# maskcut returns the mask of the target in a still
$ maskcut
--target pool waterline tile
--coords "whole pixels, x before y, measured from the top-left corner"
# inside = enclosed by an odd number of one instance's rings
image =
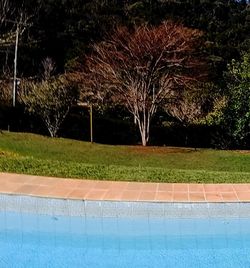
[[[19,195],[27,195],[41,197],[61,198],[66,199],[93,200],[120,201],[137,201],[160,202],[194,202],[205,203],[210,202],[215,203],[222,202],[250,202],[250,184],[217,184],[175,183],[154,183],[113,181],[68,179],[16,174],[0,173],[0,193]]]

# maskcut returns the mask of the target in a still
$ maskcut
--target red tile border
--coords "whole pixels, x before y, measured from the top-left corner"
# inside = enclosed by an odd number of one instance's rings
[[[205,192],[205,198],[207,202],[223,202],[222,196],[220,192]]]
[[[148,183],[113,181],[81,180],[46,177],[5,173],[0,173],[0,193],[28,195],[32,196],[47,197],[87,200],[138,201],[167,202],[250,202],[250,184],[222,184],[168,183]]]
[[[189,192],[194,193],[202,193],[200,192],[204,193],[204,185],[202,184],[189,184]]]
[[[94,190],[96,189],[93,189],[86,194],[84,199],[91,200],[103,200],[103,199],[107,192],[107,190],[100,189]]]
[[[139,199],[137,200],[142,201],[153,201],[155,200],[156,192],[157,191],[150,191],[146,192],[142,191],[141,192],[139,196]]]
[[[224,202],[239,202],[238,195],[237,197],[236,193],[230,193],[232,192],[227,193],[223,192],[224,193],[221,193],[222,198]]]
[[[138,200],[140,196],[140,192],[135,190],[127,190],[123,192],[121,196],[121,200],[120,198],[119,201],[138,201]]]
[[[204,192],[189,192],[189,202],[204,202],[206,201],[205,197]]]
[[[159,183],[158,187],[158,191],[173,191],[173,184],[171,183]]]
[[[103,198],[103,199],[108,201],[109,200],[111,201],[120,200],[122,195],[122,191],[111,189],[107,191]]]
[[[189,189],[188,184],[186,184],[182,183],[184,184],[180,183],[175,183],[174,185],[173,183],[173,188],[174,192],[188,192],[188,187]]]
[[[178,192],[174,191],[173,194],[173,201],[176,202],[189,202],[188,192],[186,191],[187,192],[181,191],[183,192]]]
[[[159,191],[157,193],[156,191],[155,201],[158,202],[156,201],[161,202],[173,202],[173,192],[171,191]]]

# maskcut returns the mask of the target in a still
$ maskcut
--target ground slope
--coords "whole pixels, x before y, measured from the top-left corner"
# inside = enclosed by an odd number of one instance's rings
[[[53,139],[46,137],[32,134],[4,132],[0,134],[0,172],[10,172],[63,177],[114,180],[168,182],[200,182],[204,183],[215,182],[250,182],[250,151],[227,151],[207,149],[201,149],[195,150],[191,148],[154,147],[126,146],[117,146],[94,144],[73,140],[57,138]]]

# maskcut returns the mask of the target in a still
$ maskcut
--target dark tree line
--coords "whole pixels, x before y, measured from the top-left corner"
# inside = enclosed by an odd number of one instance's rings
[[[18,51],[18,61],[17,76],[23,81],[34,80],[37,84],[43,74],[42,60],[50,57],[55,63],[56,67],[53,74],[56,78],[66,74],[78,72],[84,64],[84,58],[92,53],[93,44],[97,44],[104,40],[120,26],[124,26],[131,31],[143,25],[159,26],[163,21],[170,21],[203,32],[203,44],[200,48],[208,67],[208,83],[202,86],[204,94],[200,97],[200,91],[194,96],[182,97],[182,110],[173,107],[172,113],[167,113],[164,107],[157,110],[157,115],[152,121],[153,133],[158,133],[157,129],[165,129],[166,124],[179,133],[183,132],[182,126],[186,121],[185,126],[189,126],[190,137],[196,135],[200,130],[209,136],[200,143],[201,147],[215,145],[226,147],[242,146],[249,147],[248,122],[244,123],[245,128],[244,143],[241,138],[237,139],[237,135],[232,133],[229,117],[233,108],[223,108],[225,112],[219,121],[214,119],[214,113],[221,114],[216,109],[221,108],[223,101],[233,95],[233,83],[228,76],[231,71],[232,60],[239,62],[249,53],[250,43],[250,6],[249,1],[243,0],[236,1],[196,0],[96,0],[24,0],[20,1],[8,0],[0,0],[0,87],[1,109],[0,113],[1,127],[5,129],[11,119],[6,119],[6,104],[10,103],[13,72],[16,30],[18,24],[20,28]],[[98,109],[96,117],[100,119],[121,122],[126,125],[131,119],[127,120],[130,116],[122,107],[108,105],[105,109]],[[207,117],[201,122],[189,122],[186,118],[190,117],[191,110],[201,113],[199,108],[193,104],[202,98],[203,111],[207,111]],[[74,107],[68,117],[73,116],[72,120],[67,119],[61,135],[68,135],[68,125],[82,114],[79,107]],[[23,123],[28,130],[30,125],[36,125],[37,118],[27,119],[25,114],[25,119],[20,119],[20,131]],[[133,124],[128,123],[128,127],[135,137]],[[193,99],[191,106],[184,102],[189,98]],[[165,143],[164,139],[159,138],[159,144]],[[24,109],[21,103],[16,109]],[[82,138],[81,134],[70,136]],[[185,107],[194,107],[187,111]],[[16,113],[15,108],[11,113]],[[173,145],[178,144],[178,139]],[[97,125],[97,137],[99,131]],[[194,136],[192,140],[198,140]],[[152,138],[152,142],[158,138]],[[117,113],[111,112],[116,109]],[[221,142],[222,136],[225,141]]]
[[[12,29],[20,14],[22,12],[31,18],[31,25],[22,38],[20,45],[20,52],[19,56],[20,66],[19,73],[25,75],[35,75],[39,70],[38,66],[43,58],[50,57],[56,61],[58,68],[58,72],[62,72],[65,68],[69,68],[89,49],[89,45],[96,41],[103,39],[107,33],[116,25],[124,25],[130,27],[147,23],[156,25],[165,20],[170,19],[182,23],[186,26],[203,31],[207,42],[207,51],[215,67],[221,72],[232,58],[239,58],[240,51],[249,48],[250,17],[249,7],[246,1],[215,1],[211,0],[207,1],[172,1],[156,0],[152,1],[148,0],[137,1],[129,0],[93,0],[89,1],[75,0],[47,0],[43,1],[37,0],[28,0],[18,1],[8,0],[12,11],[8,15],[8,19],[3,28],[1,25],[1,32],[7,29]],[[5,47],[1,47],[1,65],[3,66],[7,64],[11,70],[13,59],[13,49],[8,48],[9,54],[9,60],[6,61]]]

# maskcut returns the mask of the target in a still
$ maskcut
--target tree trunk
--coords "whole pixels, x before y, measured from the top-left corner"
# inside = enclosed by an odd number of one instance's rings
[[[147,127],[147,123],[145,126],[143,122],[138,121],[138,126],[140,131],[141,137],[141,141],[143,146],[147,146],[149,139],[149,127]]]
[[[59,126],[50,122],[51,121],[46,121],[45,119],[45,123],[47,127],[47,131],[48,130],[51,137],[54,138],[57,136],[57,133],[59,129]]]
[[[143,146],[147,146],[147,140],[146,135],[146,131],[142,131],[144,132],[141,132],[141,136],[142,144]]]
[[[48,130],[50,134],[51,138],[57,137],[56,136],[56,131],[50,128],[48,128]]]

